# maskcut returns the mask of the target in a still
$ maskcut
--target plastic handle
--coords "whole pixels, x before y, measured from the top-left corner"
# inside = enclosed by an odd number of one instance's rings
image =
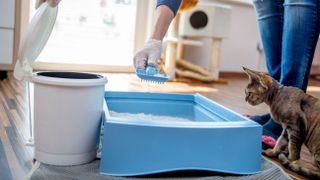
[[[157,69],[155,67],[149,66],[146,68],[146,74],[149,75],[155,75],[157,73]]]

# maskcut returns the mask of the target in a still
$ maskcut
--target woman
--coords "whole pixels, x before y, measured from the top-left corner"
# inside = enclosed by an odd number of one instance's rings
[[[306,91],[312,62],[315,49],[319,37],[320,7],[320,0],[253,0],[256,11],[261,37],[264,49],[268,73],[282,84],[288,86],[294,86]],[[252,118],[264,126],[264,134],[277,138],[281,134],[282,128],[276,123],[272,119],[269,114],[262,116]]]
[[[52,7],[55,7],[59,4],[60,0],[37,0],[35,5],[36,9],[43,3],[46,2]]]

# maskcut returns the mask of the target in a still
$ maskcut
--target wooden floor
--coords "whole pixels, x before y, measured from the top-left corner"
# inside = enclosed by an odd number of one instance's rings
[[[25,144],[28,139],[28,117],[29,119],[28,109],[27,92],[26,83],[17,81],[13,79],[12,75],[9,75],[9,78],[5,80],[0,80],[0,180],[21,179],[27,174],[32,166],[33,152],[33,148],[25,145]],[[244,100],[244,89],[247,82],[247,78],[234,76],[228,77],[223,77],[229,82],[226,84],[214,84],[192,83],[184,83],[170,82],[162,85],[156,84],[141,83],[134,75],[122,74],[105,74],[109,81],[106,87],[106,91],[132,91],[155,92],[168,92],[191,93],[200,93],[230,109],[241,114],[245,113],[260,114],[268,112],[268,108],[264,105],[253,107],[247,104]],[[311,80],[310,85],[308,89],[308,93],[320,98],[320,81]],[[311,161],[309,156],[307,150],[304,150],[302,157],[305,161]]]

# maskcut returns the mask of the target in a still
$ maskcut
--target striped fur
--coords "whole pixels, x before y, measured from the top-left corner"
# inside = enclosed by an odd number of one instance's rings
[[[320,174],[319,170],[315,169],[315,167],[305,167],[302,165],[298,163],[294,162],[290,162],[288,158],[285,153],[280,153],[278,156],[278,158],[283,166],[293,171],[302,175],[303,176],[307,177],[312,180],[316,180],[320,178]]]
[[[320,100],[312,96],[305,93],[300,89],[293,87],[282,86],[274,79],[265,73],[255,71],[244,68],[245,71],[249,77],[249,83],[245,90],[247,102],[252,105],[257,105],[265,102],[270,108],[271,115],[274,120],[282,126],[283,131],[274,148],[264,151],[264,154],[271,157],[278,157],[284,166],[298,173],[311,179],[320,179],[319,166],[320,168]],[[300,152],[303,144],[307,147],[314,158],[317,167],[304,167],[297,163],[300,158]],[[282,152],[287,149],[288,153],[288,157]]]

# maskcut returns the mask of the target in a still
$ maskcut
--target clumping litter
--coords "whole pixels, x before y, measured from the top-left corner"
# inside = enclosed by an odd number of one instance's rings
[[[184,118],[168,116],[160,116],[148,114],[140,113],[136,114],[128,113],[123,113],[112,111],[110,111],[110,116],[120,118],[124,118],[129,120],[136,119],[142,120],[155,121],[169,121],[182,122],[186,122],[193,121],[185,118]]]

